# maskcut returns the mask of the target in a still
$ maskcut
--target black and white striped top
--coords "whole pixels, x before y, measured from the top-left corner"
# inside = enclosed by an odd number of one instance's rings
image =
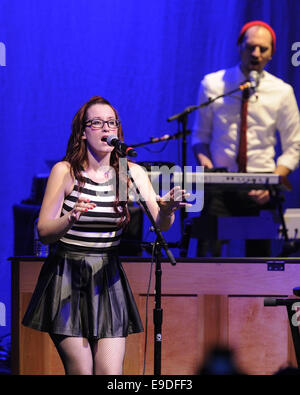
[[[91,253],[105,253],[116,249],[120,242],[122,230],[117,224],[120,220],[122,216],[121,212],[117,213],[113,206],[116,197],[113,182],[113,178],[103,183],[97,183],[89,179],[85,171],[83,174],[85,183],[80,193],[76,179],[73,190],[65,199],[63,205],[61,215],[65,215],[72,210],[79,196],[89,198],[91,202],[96,203],[97,206],[93,209],[86,212],[82,213],[78,221],[76,221],[66,234],[60,240],[60,242],[75,251],[85,251]]]

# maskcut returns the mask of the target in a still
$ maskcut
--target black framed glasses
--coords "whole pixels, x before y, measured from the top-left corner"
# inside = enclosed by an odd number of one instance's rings
[[[120,120],[118,119],[111,119],[106,121],[96,118],[85,122],[85,126],[91,127],[93,129],[101,129],[103,128],[105,124],[107,124],[109,129],[117,129],[120,125]]]

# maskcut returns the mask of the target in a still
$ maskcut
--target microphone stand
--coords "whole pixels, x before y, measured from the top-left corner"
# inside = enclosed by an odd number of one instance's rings
[[[149,144],[153,144],[156,143],[171,140],[169,139],[173,138],[173,137],[166,134],[167,135],[165,135],[161,137],[151,137],[149,141],[137,144],[134,144],[130,146],[134,148],[141,147],[142,147]]]
[[[173,115],[166,120],[169,122],[177,120],[178,124],[178,128],[180,131],[180,124],[181,126],[181,131],[180,133],[182,137],[182,162],[181,167],[184,171],[186,164],[186,157],[187,139],[187,135],[191,133],[187,128],[187,123],[188,115],[192,112],[198,109],[205,107],[209,105],[218,99],[232,94],[246,88],[250,88],[252,86],[246,82],[235,89],[215,97],[216,98],[210,98],[205,102],[204,102],[199,105],[194,105],[188,106],[183,112]],[[184,221],[187,216],[186,212],[183,207],[180,212],[181,226],[181,234],[184,230]]]
[[[131,144],[130,146],[133,148],[141,147],[146,145],[153,144],[160,142],[163,142],[175,139],[178,139],[183,137],[183,133],[180,131],[172,135],[165,135],[161,137],[153,138],[153,137],[149,140],[145,142],[137,144]]]
[[[191,132],[187,128],[188,115],[192,112],[198,109],[205,107],[209,105],[218,99],[224,97],[229,96],[232,94],[247,88],[251,88],[251,84],[246,81],[237,88],[223,94],[219,95],[214,98],[209,98],[207,101],[197,105],[188,106],[183,112],[173,115],[166,120],[169,122],[176,120],[178,121],[178,132],[172,136],[166,135],[160,138],[152,138],[148,141],[140,144],[131,145],[132,148],[135,148],[159,142],[182,138],[182,160],[181,167],[184,171],[186,164],[187,136]],[[184,207],[180,209],[180,221],[181,235],[184,231],[184,222],[187,216]]]
[[[250,83],[249,86],[246,81],[245,83],[236,88],[235,89],[225,93],[217,96],[214,98],[210,98],[205,102],[202,103],[198,105],[193,105],[186,107],[186,109],[182,112],[174,115],[168,118],[167,121],[170,122],[174,120],[180,120],[188,115],[195,110],[209,105],[218,99],[224,97],[229,96],[232,94],[245,89],[247,88],[251,88],[251,87]]]
[[[175,119],[179,120],[178,121],[178,130],[177,134],[182,136],[182,161],[181,166],[183,173],[187,163],[186,159],[187,143],[187,135],[191,133],[190,132],[187,128],[188,112],[184,110],[184,112],[175,118],[173,117],[169,118],[168,121]],[[180,220],[181,234],[183,233],[184,229],[184,223],[187,216],[187,213],[183,206],[180,210]]]
[[[168,245],[163,236],[160,229],[157,225],[155,221],[134,180],[131,174],[130,170],[128,170],[128,175],[134,187],[137,194],[139,203],[142,205],[152,225],[152,229],[153,229],[156,235],[155,250],[155,262],[156,260],[155,275],[156,280],[155,287],[155,307],[153,311],[154,331],[154,375],[161,375],[161,363],[162,327],[163,311],[161,307],[161,279],[162,275],[161,262],[161,248],[165,248],[164,249],[169,260],[172,265],[176,265],[176,261],[172,253],[169,249]]]
[[[187,121],[187,116],[185,116],[178,122],[182,124],[182,130],[179,128],[178,132],[172,135],[166,135],[160,138],[152,138],[148,141],[143,143],[135,144],[131,144],[131,147],[134,148],[140,147],[151,144],[182,138],[182,163],[181,168],[185,169],[184,168],[186,165],[186,151],[187,141],[186,136],[191,132],[186,129]],[[184,220],[186,217],[186,213],[184,209],[184,208],[180,210],[181,228],[181,233],[183,232],[184,224]]]

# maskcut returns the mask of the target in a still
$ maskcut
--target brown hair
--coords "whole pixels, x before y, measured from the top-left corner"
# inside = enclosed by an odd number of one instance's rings
[[[111,107],[115,114],[116,119],[119,119],[117,111],[107,100],[99,96],[94,96],[79,109],[72,120],[72,132],[69,138],[66,153],[64,160],[70,163],[72,174],[79,184],[79,190],[82,189],[84,182],[84,178],[82,174],[84,167],[88,162],[86,140],[82,138],[85,126],[87,110],[94,104],[99,104],[108,105]],[[114,168],[116,177],[116,200],[114,204],[114,208],[116,212],[120,212],[120,208],[123,213],[119,226],[125,227],[128,223],[130,218],[129,211],[127,205],[127,201],[119,201],[119,154],[115,149],[111,152],[110,165]],[[121,123],[118,129],[118,138],[123,142],[123,133]],[[127,176],[126,184],[128,189],[129,180]]]

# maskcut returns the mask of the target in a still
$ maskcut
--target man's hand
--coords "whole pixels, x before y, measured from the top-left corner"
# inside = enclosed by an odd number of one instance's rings
[[[249,196],[250,196],[253,201],[260,205],[263,205],[269,202],[270,198],[270,194],[268,190],[251,190],[248,195]]]

